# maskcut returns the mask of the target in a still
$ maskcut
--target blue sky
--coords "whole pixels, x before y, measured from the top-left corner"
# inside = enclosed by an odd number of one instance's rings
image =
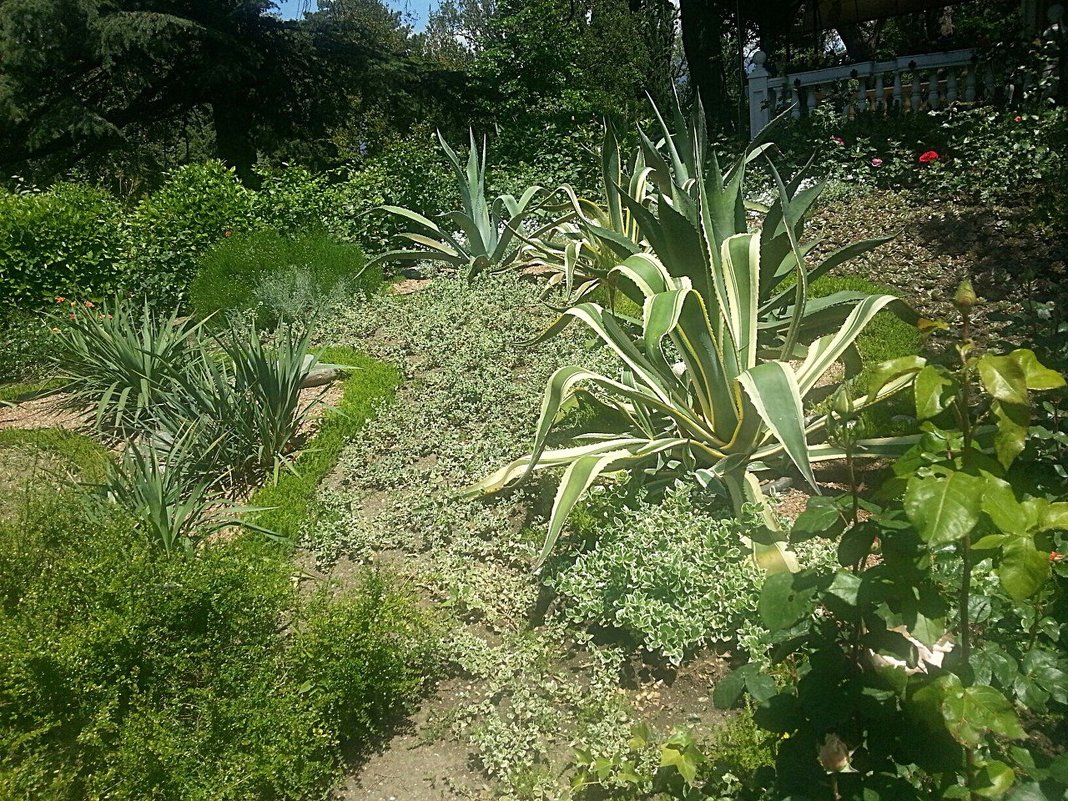
[[[385,0],[391,8],[406,12],[411,18],[412,23],[417,30],[423,30],[429,10],[438,4],[434,0]],[[278,0],[279,10],[282,16],[286,18],[296,18],[304,7],[315,9],[315,0]]]

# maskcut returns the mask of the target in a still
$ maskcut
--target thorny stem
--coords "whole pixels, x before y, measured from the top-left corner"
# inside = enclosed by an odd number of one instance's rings
[[[961,333],[961,381],[959,417],[962,425],[963,441],[963,452],[962,457],[965,463],[971,460],[972,426],[970,403],[970,379],[968,367],[968,345],[970,341],[970,310],[966,307],[961,309],[962,320]],[[966,676],[970,677],[970,653],[971,649],[969,608],[972,565],[971,534],[967,533],[963,537],[961,550],[963,567],[960,595],[959,625],[961,642],[961,662]],[[974,749],[964,746],[966,766],[966,781],[971,801],[978,801],[978,797],[973,789],[975,782],[975,758]]]
[[[858,487],[855,474],[852,434],[846,439],[846,459],[852,499],[851,523],[855,527],[858,522],[859,506]]]

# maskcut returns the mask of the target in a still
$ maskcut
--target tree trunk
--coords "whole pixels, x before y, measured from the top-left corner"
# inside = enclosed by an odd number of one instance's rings
[[[724,60],[722,51],[725,38],[724,14],[720,3],[715,0],[680,0],[679,7],[683,45],[694,93],[702,101],[710,129],[714,130],[730,124],[733,117],[728,98],[726,78],[723,68]]]
[[[257,157],[257,153],[250,136],[250,121],[248,113],[233,103],[226,100],[218,100],[212,104],[213,125],[215,133],[217,154],[224,163],[234,168],[239,179],[248,186],[255,186],[256,178],[253,168]]]
[[[842,24],[836,29],[846,48],[848,58],[852,62],[868,61],[871,57],[871,49],[860,28],[856,23]]]

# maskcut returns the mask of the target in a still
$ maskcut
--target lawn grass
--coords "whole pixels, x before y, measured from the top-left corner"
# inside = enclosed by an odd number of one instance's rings
[[[17,519],[28,509],[49,501],[59,493],[66,491],[72,482],[90,485],[100,484],[105,479],[107,466],[111,456],[103,446],[85,435],[58,428],[8,429],[0,431],[0,523]]]
[[[33,450],[47,452],[70,464],[82,480],[92,483],[103,481],[110,456],[105,447],[89,437],[73,431],[57,428],[43,428],[39,429],[12,429],[0,430],[0,451],[8,449]]]
[[[336,407],[326,411],[317,433],[296,460],[292,470],[281,474],[277,481],[258,490],[250,500],[250,505],[264,510],[254,515],[253,523],[295,541],[302,523],[314,516],[313,504],[316,488],[336,463],[348,439],[355,435],[372,415],[378,405],[391,399],[401,379],[399,371],[393,366],[363,355],[349,347],[325,347],[316,352],[322,362],[347,365],[356,368],[344,381],[342,398]]]
[[[0,385],[0,403],[19,403],[51,392],[63,386],[63,380],[53,377],[32,382],[20,383],[13,383]]]
[[[853,396],[865,394],[868,377],[877,365],[888,360],[919,353],[922,339],[918,329],[884,310],[873,318],[855,342],[863,363],[863,370],[852,380]],[[914,433],[915,423],[904,420],[914,413],[911,392],[899,392],[885,401],[865,411],[862,416],[869,436],[886,436]],[[900,292],[889,286],[877,284],[861,277],[848,275],[828,275],[818,279],[810,286],[810,294],[815,297],[822,297],[841,291],[849,291],[900,296]]]
[[[856,342],[867,373],[876,365],[888,360],[918,353],[922,341],[918,329],[901,320],[888,311],[876,315]],[[836,292],[847,291],[900,296],[900,292],[891,287],[874,283],[861,277],[848,275],[827,275],[816,280],[809,289],[812,297],[825,297]]]

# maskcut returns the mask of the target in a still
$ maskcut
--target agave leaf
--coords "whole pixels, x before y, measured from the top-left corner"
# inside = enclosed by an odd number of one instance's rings
[[[541,565],[557,541],[567,517],[577,502],[602,473],[636,465],[659,453],[677,448],[681,441],[673,439],[664,439],[621,448],[597,455],[583,455],[571,461],[564,473],[557,491],[550,517],[549,529],[536,564]]]
[[[836,333],[823,336],[810,346],[808,355],[798,371],[798,380],[803,397],[813,388],[820,378],[857,338],[879,311],[892,304],[902,304],[900,299],[890,295],[873,295],[867,297],[856,305]]]
[[[750,369],[738,377],[739,381],[756,411],[798,469],[817,493],[819,492],[809,461],[809,450],[804,429],[804,416],[799,385],[790,366],[781,362],[766,362]]]
[[[412,222],[421,227],[435,234],[441,235],[443,233],[436,223],[422,215],[414,211],[401,207],[389,205],[384,205],[378,208]]]

